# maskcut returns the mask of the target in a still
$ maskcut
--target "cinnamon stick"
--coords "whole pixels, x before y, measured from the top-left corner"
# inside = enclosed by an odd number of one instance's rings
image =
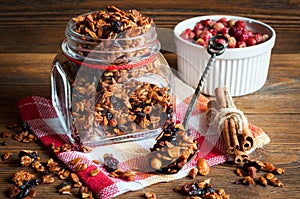
[[[252,148],[254,143],[253,135],[251,133],[248,127],[249,126],[245,126],[242,131],[242,135],[243,139],[245,142],[246,146],[241,145],[243,146],[241,147],[245,150],[248,150]],[[246,145],[248,144],[251,146]]]
[[[215,94],[218,107],[218,109],[224,108],[228,108],[228,107],[226,103],[224,89],[219,87],[215,89]]]
[[[236,129],[236,125],[234,120],[231,116],[229,119],[229,130],[231,141],[231,145],[234,149],[238,150],[240,147],[237,135]]]
[[[222,131],[221,134],[222,132],[222,137],[224,141],[226,150],[227,155],[228,154],[233,154],[235,150],[234,149],[231,145],[230,135],[229,130],[229,122],[227,118],[224,122]]]
[[[242,164],[248,161],[249,159],[249,157],[247,153],[243,151],[237,150],[235,150],[234,154],[232,154],[233,161],[237,164]]]

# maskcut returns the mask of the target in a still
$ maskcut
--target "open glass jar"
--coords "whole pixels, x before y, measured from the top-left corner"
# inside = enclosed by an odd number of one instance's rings
[[[154,23],[141,15],[135,10],[128,12],[117,10],[110,10],[110,12],[95,12],[82,15],[69,21],[65,31],[66,39],[62,42],[61,51],[55,58],[51,73],[52,95],[52,102],[68,137],[73,142],[79,141],[86,146],[108,144],[158,135],[163,127],[174,120],[175,96],[172,92],[173,82],[173,75],[169,66],[160,52],[160,42],[158,41]]]

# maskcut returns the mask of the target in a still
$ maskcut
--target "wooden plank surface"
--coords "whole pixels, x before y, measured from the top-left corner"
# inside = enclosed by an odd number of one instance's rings
[[[0,89],[1,93],[0,104],[0,132],[6,131],[8,123],[16,123],[20,121],[16,106],[17,101],[27,96],[37,95],[50,98],[50,72],[53,59],[60,48],[60,44],[64,38],[64,29],[67,22],[70,18],[79,14],[104,8],[108,5],[115,5],[123,9],[136,9],[153,18],[158,28],[159,36],[165,50],[173,49],[170,51],[163,51],[166,58],[171,66],[176,68],[176,56],[173,52],[174,46],[169,34],[165,34],[165,31],[172,32],[172,28],[179,22],[193,16],[218,14],[225,15],[237,15],[257,19],[269,24],[276,30],[277,36],[276,43],[273,49],[267,82],[259,91],[246,96],[235,98],[236,105],[244,112],[250,121],[263,129],[271,137],[271,142],[258,152],[251,155],[259,155],[286,169],[286,174],[279,178],[286,184],[282,188],[254,186],[248,186],[234,185],[233,182],[239,179],[234,173],[234,166],[230,163],[214,166],[207,177],[212,179],[212,183],[215,188],[224,188],[233,199],[264,198],[300,198],[299,158],[300,154],[300,66],[300,0],[268,0],[260,2],[247,0],[235,1],[223,1],[219,0],[205,1],[192,0],[184,1],[167,0],[163,1],[148,1],[144,0],[136,1],[37,1],[33,0],[25,1],[0,1]],[[6,146],[0,146],[0,155],[8,151],[13,153],[13,157],[6,161],[0,162],[0,198],[7,198],[6,192],[11,185],[10,179],[13,174],[23,168],[16,163],[18,151],[25,149],[37,150],[43,160],[53,157],[42,144],[38,142],[29,144],[18,142],[12,139],[6,139],[0,138],[0,142],[6,141]],[[192,181],[188,178],[183,178],[172,182],[156,184],[139,191],[126,193],[116,198],[141,198],[143,191],[154,191],[159,198],[185,198],[172,190],[177,185]],[[37,198],[78,198],[77,194],[70,196],[64,196],[57,193],[56,187],[61,181],[57,180],[53,185],[41,185],[36,188],[38,192]],[[199,176],[196,178],[202,180],[207,178]]]

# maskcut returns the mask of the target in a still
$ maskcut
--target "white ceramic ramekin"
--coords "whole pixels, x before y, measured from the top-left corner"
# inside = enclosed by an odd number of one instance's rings
[[[177,57],[178,71],[186,82],[195,88],[197,85],[202,73],[204,70],[210,57],[205,48],[199,45],[183,39],[179,35],[187,28],[193,29],[196,23],[201,20],[210,19],[217,20],[224,17],[235,20],[243,20],[246,24],[246,28],[252,31],[270,35],[270,38],[266,41],[257,45],[243,48],[227,48],[223,54],[217,57],[211,70],[207,78],[204,86],[201,92],[208,95],[214,95],[214,89],[217,87],[221,87],[226,86],[229,90],[232,96],[240,96],[252,93],[260,89],[265,83],[267,78],[272,49],[275,43],[276,34],[273,28],[262,22],[252,19],[243,17],[218,15],[210,15],[206,16],[203,16],[191,18],[183,21],[177,24],[174,29],[174,36],[177,52]]]

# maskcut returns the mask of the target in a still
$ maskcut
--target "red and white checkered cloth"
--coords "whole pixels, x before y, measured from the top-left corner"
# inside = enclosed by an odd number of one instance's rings
[[[205,157],[211,166],[223,163],[228,159],[225,153],[225,149],[223,141],[219,139],[219,135],[209,131],[205,125],[203,112],[207,107],[208,99],[201,95],[194,111],[190,119],[190,129],[195,138],[198,142],[200,147],[195,159],[188,164],[176,174],[158,174],[147,172],[137,171],[134,181],[123,181],[125,180],[110,177],[108,172],[104,169],[102,165],[96,164],[91,160],[97,160],[103,163],[103,157],[104,153],[111,153],[120,161],[120,165],[122,170],[131,169],[137,167],[142,168],[143,156],[149,152],[155,141],[156,140],[152,138],[107,146],[101,146],[94,148],[92,152],[86,153],[76,151],[60,152],[55,154],[63,163],[71,169],[75,166],[68,163],[76,157],[81,157],[82,161],[88,165],[88,169],[76,173],[80,178],[98,198],[108,199],[129,191],[135,191],[156,183],[162,182],[166,182],[182,178],[188,175],[190,169],[196,165],[196,161],[201,157]],[[17,105],[22,120],[28,123],[31,129],[47,148],[53,142],[57,147],[69,142],[68,138],[64,133],[63,129],[52,104],[51,100],[36,96],[32,96],[20,100]],[[187,92],[188,89],[184,89],[178,95],[182,102],[178,104],[176,110],[177,118],[180,122],[183,119],[190,97],[193,91]],[[268,136],[260,128],[249,123],[250,129],[255,137],[256,147],[261,147],[270,141]],[[97,167],[100,167],[100,173],[93,177],[89,176],[89,171]]]

